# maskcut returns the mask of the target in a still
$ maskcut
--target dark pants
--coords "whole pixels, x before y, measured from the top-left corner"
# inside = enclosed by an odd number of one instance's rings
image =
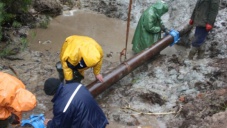
[[[4,120],[0,120],[0,128],[7,128],[9,124],[14,124],[12,125],[19,124],[20,123],[19,118],[19,117],[12,113],[11,112],[11,116]]]
[[[71,70],[72,68],[73,74],[73,79],[68,81],[66,81],[66,83],[77,82],[79,82],[80,83],[83,78],[84,80],[84,77],[79,73],[78,69],[86,68],[87,67],[84,61],[83,62],[83,58],[78,65],[74,66],[69,62],[67,60],[67,65]],[[64,75],[62,66],[60,62],[57,62],[56,66],[59,76],[60,80],[63,81],[64,79]]]
[[[66,81],[66,83],[77,82],[79,82],[80,83],[83,78],[84,80],[84,78],[80,73],[78,70],[79,69],[85,68],[86,66],[83,60],[81,60],[79,64],[75,66],[74,66],[70,63],[67,61],[67,66],[71,69],[73,70],[73,79],[69,81]]]
[[[208,32],[205,27],[196,27],[194,35],[194,39],[192,43],[193,48],[194,47],[198,47],[197,48],[201,46],[205,41],[206,38],[208,34]]]
[[[0,128],[7,128],[9,123],[9,120],[7,119],[3,120],[0,120]]]

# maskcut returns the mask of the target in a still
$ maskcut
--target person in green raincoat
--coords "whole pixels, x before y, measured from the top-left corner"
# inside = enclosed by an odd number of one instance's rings
[[[168,6],[165,2],[161,1],[159,1],[157,2],[146,9],[141,16],[136,28],[132,42],[133,45],[132,50],[136,53],[138,53],[145,49],[149,47],[156,42],[161,38],[161,31],[162,31],[166,32],[167,30],[163,24],[161,18],[161,17],[164,13],[168,12]]]

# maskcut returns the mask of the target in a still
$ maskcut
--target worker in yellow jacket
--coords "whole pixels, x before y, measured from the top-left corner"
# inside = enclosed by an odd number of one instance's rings
[[[75,81],[80,82],[84,77],[84,71],[89,68],[93,68],[93,72],[97,79],[101,82],[103,82],[103,78],[100,72],[102,64],[103,56],[103,51],[100,45],[93,39],[89,37],[85,36],[72,35],[72,36],[67,37],[62,47],[60,55],[60,59],[63,71],[63,76],[66,82],[66,83],[75,82]]]
[[[36,97],[32,93],[27,90],[26,89],[24,84],[20,80],[15,77],[11,75],[6,73],[0,72],[0,128],[7,128],[9,124],[15,124],[13,125],[20,124],[22,117],[22,112],[29,111],[33,109],[36,105]]]

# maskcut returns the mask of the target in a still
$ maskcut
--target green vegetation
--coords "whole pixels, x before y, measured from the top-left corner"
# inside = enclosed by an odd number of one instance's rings
[[[22,24],[20,22],[14,21],[12,25],[12,27],[17,28],[23,27],[22,26]]]
[[[18,53],[18,50],[16,49],[23,50],[27,47],[28,43],[27,39],[24,37],[21,38],[19,42],[21,46],[18,48],[7,47],[9,46],[9,44],[13,43],[11,39],[7,39],[10,38],[3,35],[7,35],[7,31],[12,30],[17,30],[27,23],[23,23],[26,21],[23,17],[23,15],[27,14],[29,9],[32,2],[32,0],[1,0],[0,3],[0,44],[3,39],[6,44],[7,42],[7,45],[2,47],[0,50],[0,57],[4,57],[9,55],[13,55],[14,53]]]
[[[49,16],[45,16],[45,18],[39,23],[39,27],[45,29],[49,28],[48,27],[48,25],[50,21],[50,17]]]
[[[2,37],[2,29],[1,25],[4,18],[3,17],[3,5],[0,1],[0,41]]]
[[[28,45],[28,41],[27,38],[21,38],[21,50],[24,51],[25,49],[25,47],[26,49]]]
[[[28,12],[28,10],[31,4],[32,0],[1,0],[0,3],[0,41],[2,38],[3,30],[3,26],[6,27],[13,27],[17,28],[21,26],[22,25],[21,21],[20,16],[21,15]]]
[[[3,49],[0,53],[0,57],[4,57],[9,55],[11,50],[7,47]]]
[[[48,28],[49,23],[51,19],[52,18],[46,15],[45,15],[41,18],[42,20],[37,23],[37,19],[29,12],[30,7],[31,9],[32,1],[34,0],[0,0],[0,57],[5,57],[10,55],[14,55],[22,50],[23,51],[27,48],[28,44],[27,35],[24,33],[23,26],[44,28],[44,29]],[[33,40],[36,35],[35,31],[32,35]],[[72,2],[72,0],[68,0],[67,2]],[[10,39],[13,38],[15,39]]]
[[[28,12],[28,10],[31,4],[32,0],[1,0],[1,2],[0,2],[3,6],[2,16],[4,19],[2,23],[5,24],[8,22],[12,23],[13,21],[18,20],[17,17],[18,15]]]
[[[31,31],[31,32],[32,37],[31,35],[33,41],[34,37],[35,38],[37,33],[35,31]]]

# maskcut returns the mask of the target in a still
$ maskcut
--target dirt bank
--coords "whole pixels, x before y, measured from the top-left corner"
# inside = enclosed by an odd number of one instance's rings
[[[188,60],[187,56],[189,49],[185,48],[168,47],[169,50],[165,49],[165,54],[154,58],[132,72],[114,85],[97,98],[97,100],[111,123],[110,127],[118,126],[119,128],[144,126],[156,128],[217,128],[215,127],[225,128],[226,102],[227,91],[226,90],[226,71],[227,73],[226,60],[227,54],[226,35],[227,9],[223,8],[219,12],[216,23],[207,40],[207,50],[204,59],[198,60]],[[119,53],[124,47],[126,22],[110,18],[109,19],[103,15],[97,17],[93,17],[92,13],[83,12],[81,13],[75,13],[75,19],[70,21],[70,17],[58,17],[52,20],[51,24],[47,30],[40,30],[38,29],[30,31],[36,36],[30,36],[30,44],[29,48],[17,55],[10,58],[12,60],[1,58],[0,69],[6,72],[11,72],[8,66],[12,67],[17,73],[19,78],[26,84],[27,88],[37,96],[38,104],[36,108],[32,111],[24,114],[25,119],[31,114],[38,113],[43,113],[51,111],[52,105],[50,101],[52,97],[46,96],[43,91],[43,82],[49,77],[57,77],[57,73],[54,66],[59,59],[59,51],[61,44],[68,35],[75,34],[86,34],[94,38],[103,45],[105,53],[105,57],[102,70],[103,75],[115,67],[119,65]],[[178,6],[173,6],[169,16],[166,20],[172,19],[173,26],[180,24],[180,20],[175,22],[173,12],[178,12],[175,10]],[[83,82],[85,85],[94,80],[94,76],[89,69],[86,73],[86,78]],[[131,28],[130,40],[134,32]],[[86,15],[93,19],[86,20]],[[96,27],[101,25],[109,26],[107,27]],[[184,3],[178,3],[175,5],[181,5]],[[129,56],[131,46],[129,46]],[[170,53],[169,55],[164,55]]]

